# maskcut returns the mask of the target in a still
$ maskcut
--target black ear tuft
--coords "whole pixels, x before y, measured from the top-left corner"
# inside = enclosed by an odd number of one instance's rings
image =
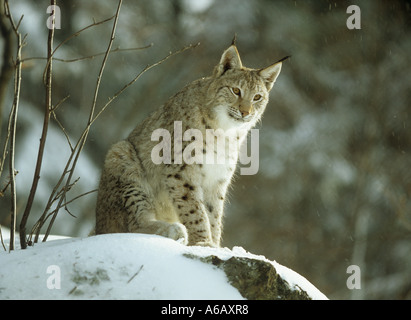
[[[292,55],[288,56],[287,56],[283,58],[276,62],[277,63],[282,62],[292,57],[290,56]]]
[[[236,46],[237,36],[237,35],[235,32],[231,45],[232,45]]]

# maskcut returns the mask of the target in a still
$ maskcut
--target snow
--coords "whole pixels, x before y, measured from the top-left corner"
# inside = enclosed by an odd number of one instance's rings
[[[235,247],[231,250],[227,248],[188,247],[170,239],[154,235],[132,234],[108,234],[84,238],[49,237],[47,242],[38,244],[25,250],[18,250],[10,252],[0,251],[0,300],[11,299],[164,299],[173,300],[177,299],[212,300],[243,299],[238,290],[230,285],[224,272],[216,267],[184,256],[184,254],[194,254],[200,256],[215,255],[222,259],[227,259],[233,256],[267,260],[264,256],[257,256],[247,252],[242,247]],[[291,270],[275,262],[271,262],[282,277],[296,290],[303,289],[314,299],[328,299],[303,277]],[[7,245],[7,236],[3,227],[3,236]]]

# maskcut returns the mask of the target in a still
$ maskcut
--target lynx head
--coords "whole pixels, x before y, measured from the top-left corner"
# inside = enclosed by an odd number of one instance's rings
[[[240,56],[234,43],[229,48],[224,51],[219,64],[215,67],[213,77],[213,83],[209,89],[213,90],[214,99],[213,103],[215,107],[216,115],[220,122],[222,127],[236,127],[246,125],[246,127],[252,127],[261,117],[269,100],[269,93],[273,86],[281,70],[282,63],[287,57],[263,69],[252,69],[243,67]]]

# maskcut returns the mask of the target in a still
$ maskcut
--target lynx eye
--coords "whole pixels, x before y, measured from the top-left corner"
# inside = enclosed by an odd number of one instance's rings
[[[261,99],[263,97],[259,94],[256,94],[254,97],[254,101],[257,101]]]
[[[232,91],[235,95],[240,96],[241,96],[241,90],[239,88],[235,87],[236,88],[231,88]]]

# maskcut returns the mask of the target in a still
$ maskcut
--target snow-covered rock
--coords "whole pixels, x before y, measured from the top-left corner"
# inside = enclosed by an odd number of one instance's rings
[[[154,235],[132,234],[109,234],[83,238],[71,238],[51,240],[23,250],[17,250],[10,253],[4,251],[0,252],[0,300],[9,299],[193,299],[215,300],[270,298],[297,298],[328,299],[303,277],[291,270],[265,258],[248,253],[243,248],[235,247],[231,250],[226,248],[187,247],[173,240]],[[256,287],[251,284],[258,282],[258,286],[270,288],[275,282],[281,285],[271,293],[261,296],[255,295]],[[260,282],[266,279],[269,285]],[[253,293],[246,293],[250,287]],[[248,274],[250,279],[243,279]],[[251,277],[257,277],[259,282]]]

